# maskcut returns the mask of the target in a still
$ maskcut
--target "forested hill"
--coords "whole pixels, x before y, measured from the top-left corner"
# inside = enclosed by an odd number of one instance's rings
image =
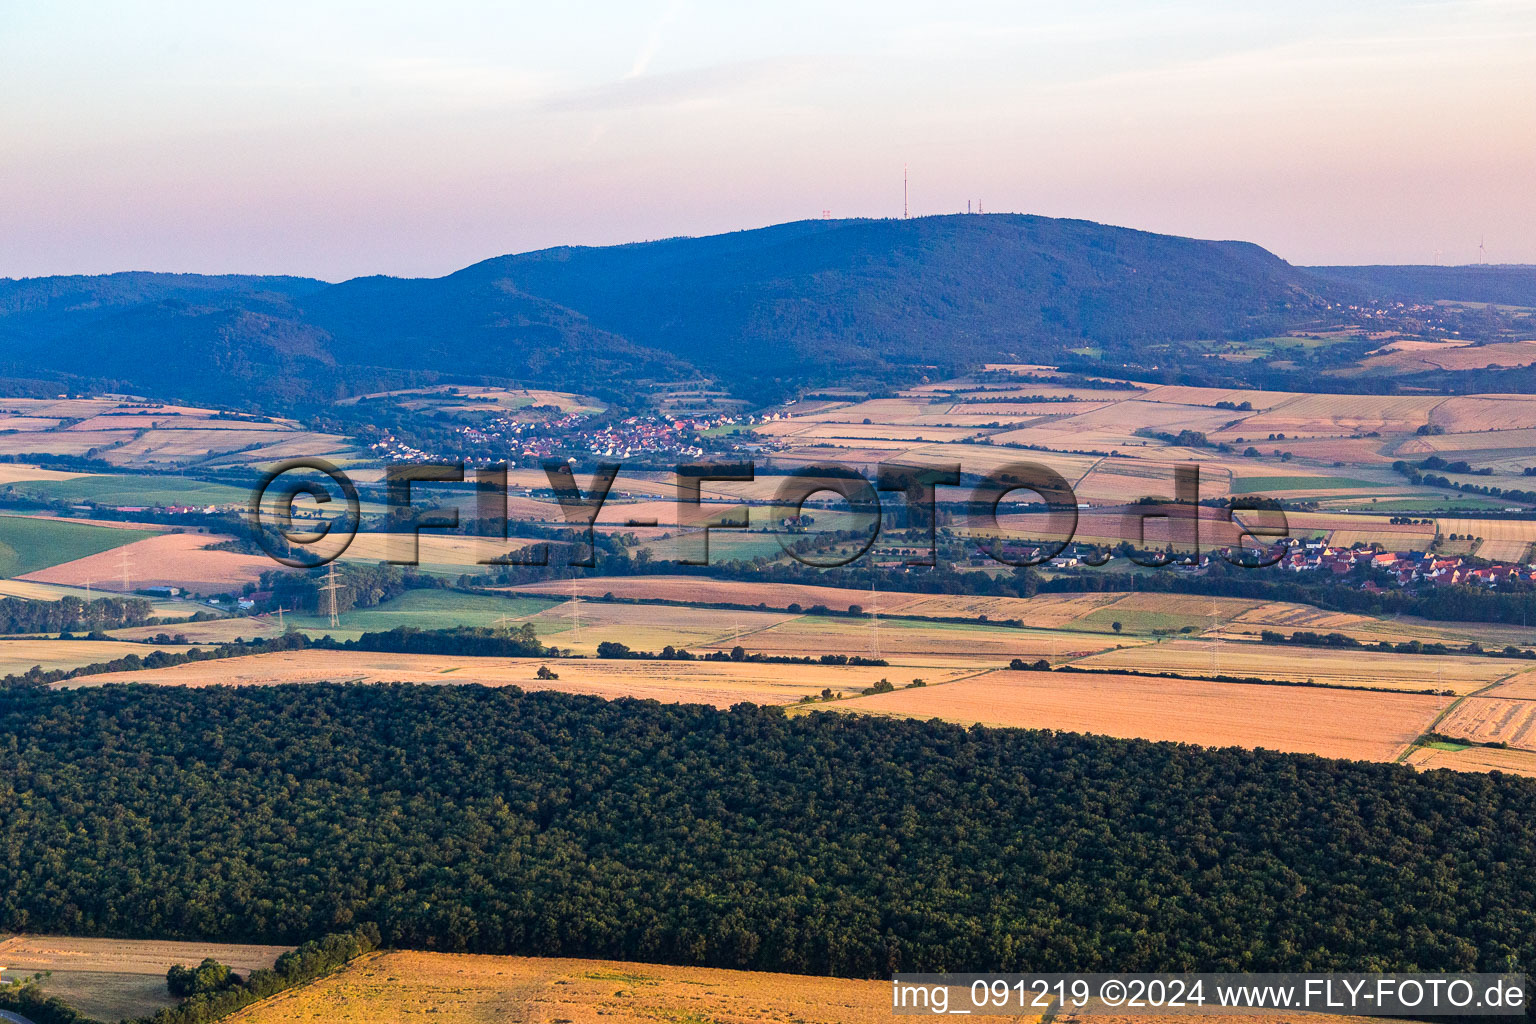
[[[1429,302],[1444,300],[1536,307],[1536,265],[1405,266],[1374,265],[1370,266],[1326,266],[1306,268],[1310,273],[1353,289],[1375,298],[1392,298],[1406,301]]]
[[[293,278],[227,278],[133,274],[0,283],[0,376],[63,374],[160,396],[229,402],[321,400],[408,374],[482,374],[592,390],[701,371],[740,391],[758,394],[780,381],[803,385],[848,380],[903,380],[992,360],[1048,360],[1074,346],[1129,352],[1150,340],[1266,334],[1314,310],[1333,288],[1250,243],[1193,240],[1077,221],[1018,215],[960,215],[902,220],[808,221],[722,235],[596,248],[559,248],[492,259],[438,280],[366,278],[333,285]]]

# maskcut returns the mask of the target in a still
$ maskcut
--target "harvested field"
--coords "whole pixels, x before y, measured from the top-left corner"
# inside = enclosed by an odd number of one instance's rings
[[[1475,552],[1478,557],[1498,561],[1522,561],[1532,544],[1536,544],[1536,519],[1486,519],[1440,518],[1435,521],[1440,536],[1448,537],[1453,534],[1482,538],[1482,544],[1477,547]]]
[[[66,480],[85,475],[80,473],[43,469],[32,465],[17,463],[13,464],[0,464],[0,486],[23,481],[50,480]],[[0,429],[6,429],[4,423],[0,421]]]
[[[600,641],[622,642],[637,650],[659,651],[668,644],[693,651],[721,645],[728,649],[739,644],[751,651],[769,650],[758,645],[763,631],[797,619],[793,614],[780,612],[721,610],[691,607],[566,602],[527,617],[546,640],[581,653],[593,653]],[[836,649],[822,650],[806,648],[796,654],[844,653]]]
[[[1471,433],[1536,428],[1536,396],[1524,395],[1479,395],[1452,397],[1443,401],[1433,412],[1429,422],[1443,428],[1446,433]]]
[[[139,643],[75,640],[38,639],[0,639],[0,676],[23,673],[34,666],[40,666],[44,669],[71,669],[91,664],[111,661],[132,654],[146,657],[157,649],[177,653],[189,649],[178,645],[152,646]],[[154,632],[167,632],[169,628],[159,627]]]
[[[1230,402],[1234,404],[1249,403],[1255,411],[1263,411],[1300,397],[1301,393],[1209,388],[1194,386],[1166,385],[1154,387],[1139,396],[1140,400],[1150,402],[1163,402],[1194,406],[1214,406],[1219,402]]]
[[[228,1019],[233,1024],[310,1024],[318,1018],[337,1024],[377,1024],[410,1020],[429,1013],[438,1024],[500,1024],[517,1021],[575,1024],[753,1024],[764,1021],[793,1021],[799,1024],[874,1024],[891,1019],[890,982],[840,979],[603,961],[404,952],[389,952],[360,958],[341,972],[257,1004]]]
[[[840,654],[887,657],[966,656],[989,660],[994,665],[1006,664],[1012,657],[1060,659],[1078,657],[1110,647],[1112,639],[1082,632],[926,622],[911,618],[852,619],[804,616],[741,636],[740,644],[750,651],[771,654]],[[737,641],[728,635],[699,649],[730,649]]]
[[[1051,729],[1216,746],[1236,745],[1368,760],[1391,760],[1428,725],[1451,698],[1421,695],[1144,678],[1129,676],[1002,670],[948,684],[861,697],[834,705],[838,710],[922,718],[936,717],[967,724]]]
[[[1073,622],[1071,627],[1099,632],[1150,633],[1157,631],[1175,631],[1187,628],[1202,631],[1254,609],[1259,602],[1250,599],[1150,593],[1131,593],[1093,610]],[[1114,622],[1120,622],[1122,631],[1114,631]]]
[[[261,573],[280,566],[268,557],[234,552],[204,550],[209,546],[228,539],[214,535],[187,533],[172,533],[149,537],[117,550],[89,556],[24,575],[23,579],[36,582],[80,586],[90,583],[95,589],[121,591],[156,586],[174,586],[196,593],[213,594],[240,590],[246,582],[258,583]],[[124,585],[123,556],[129,559],[129,587]]]
[[[452,534],[428,530],[420,533],[418,554],[420,567],[472,567],[484,560],[496,558],[536,545],[538,541],[518,538],[506,539]],[[407,533],[386,533],[360,532],[354,537],[342,556],[343,561],[377,562],[393,559],[408,559],[413,556],[411,538]],[[269,569],[277,564],[267,560]]]
[[[765,604],[772,609],[785,609],[792,603],[807,609],[819,604],[835,611],[845,611],[851,606],[909,617],[953,618],[986,616],[994,622],[1016,619],[1031,627],[1053,628],[1065,625],[1096,608],[1123,599],[1123,594],[1049,594],[1027,599],[956,595],[938,595],[785,584],[756,583],[681,576],[592,577],[583,580],[528,584],[512,588],[513,592],[568,597],[573,593],[590,598],[610,593],[621,599],[752,605]]]
[[[1536,448],[1536,429],[1521,429],[1495,432],[1451,433],[1409,438],[1397,448],[1397,457],[1419,457],[1438,452],[1494,452],[1510,450],[1526,453]]]
[[[1085,668],[1169,672],[1203,676],[1228,675],[1233,676],[1390,690],[1450,690],[1460,694],[1469,693],[1509,675],[1518,668],[1505,660],[1475,656],[1428,656],[1212,640],[1172,640],[1152,645],[1109,651],[1082,659],[1078,664]]]
[[[1327,611],[1310,606],[1278,602],[1267,602],[1243,611],[1233,617],[1231,621],[1233,626],[1240,624],[1271,628],[1286,628],[1294,630],[1333,631],[1376,622],[1376,620],[1350,613]]]
[[[1227,440],[1227,434],[1263,437],[1269,433],[1284,433],[1290,436],[1336,436],[1377,431],[1383,433],[1412,433],[1431,420],[1431,413],[1447,399],[1439,396],[1392,396],[1305,394],[1270,409],[1244,418],[1241,423],[1220,435]]]
[[[271,967],[286,948],[274,946],[20,935],[0,941],[0,962],[5,965],[7,979],[42,972],[52,972],[41,986],[46,993],[57,996],[87,1016],[104,1022],[146,1016],[175,1003],[166,988],[165,976],[169,968],[178,964],[192,966],[211,956],[243,974],[258,968]]]
[[[109,635],[116,639],[129,640],[146,640],[162,634],[184,637],[189,644],[222,644],[240,640],[277,637],[285,630],[279,628],[276,614],[256,616],[233,616],[197,622],[183,622],[165,625],[130,627],[110,631]],[[180,613],[184,615],[202,609],[195,606],[184,606]]]
[[[441,685],[519,686],[527,690],[551,690],[614,699],[628,697],[676,703],[703,703],[723,708],[745,701],[768,705],[792,703],[827,688],[850,695],[884,678],[903,685],[917,677],[935,683],[975,673],[986,666],[950,659],[912,659],[885,667],[756,664],[744,662],[692,662],[580,659],[517,659],[327,651],[273,653],[139,671],[86,676],[56,684],[60,689],[125,682],[199,687],[217,685],[270,685],[324,682],[405,682]],[[543,665],[558,673],[558,681],[538,680],[536,672]]]
[[[1489,695],[1468,697],[1461,701],[1435,726],[1435,731],[1447,736],[1476,743],[1501,742],[1511,747],[1536,751],[1536,699],[1509,698]]]
[[[1445,769],[1468,772],[1487,772],[1496,771],[1536,778],[1536,752],[1524,750],[1491,748],[1471,746],[1458,750],[1443,749],[1439,747],[1415,747],[1403,760],[1421,769]]]
[[[1458,370],[1475,369],[1498,366],[1522,366],[1536,362],[1536,343],[1525,341],[1472,346],[1459,342],[1405,342],[1388,345],[1381,353],[1362,360],[1360,365],[1370,368],[1390,368],[1403,372],[1422,372],[1439,369]]]

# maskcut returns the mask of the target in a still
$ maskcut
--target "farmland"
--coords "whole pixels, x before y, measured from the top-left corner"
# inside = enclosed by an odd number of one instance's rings
[[[508,1021],[562,1021],[572,1024],[647,1024],[658,1022],[733,1024],[788,1019],[805,1024],[874,1024],[890,1020],[890,984],[884,981],[853,980],[607,961],[404,952],[366,955],[335,975],[265,1001],[229,1019],[231,1024],[308,1024],[318,1018],[342,1024],[367,1024],[407,1020],[428,1012],[438,1024],[497,1024]]]
[[[1226,675],[1388,690],[1448,690],[1466,694],[1522,670],[1521,663],[1473,656],[1430,656],[1290,646],[1281,647],[1258,643],[1197,640],[1171,640],[1153,645],[1112,650],[1081,659],[1077,664],[1084,668],[1171,672],[1201,676]]]
[[[194,687],[226,685],[253,686],[327,682],[409,682],[442,685],[518,686],[526,690],[549,690],[614,699],[628,697],[674,703],[699,703],[725,708],[744,701],[762,704],[789,704],[827,689],[852,695],[886,677],[904,685],[915,677],[940,682],[973,674],[979,667],[961,658],[913,658],[883,668],[810,665],[780,665],[722,661],[609,661],[590,659],[505,659],[311,650],[273,653],[129,672],[83,676],[55,685],[64,688],[90,687],[125,682]],[[536,673],[542,665],[557,671],[558,680],[540,680]]]
[[[1498,743],[1536,753],[1536,699],[1502,697],[1497,689],[1486,695],[1470,696],[1460,701],[1436,726],[1435,731],[1454,739],[1464,739],[1476,744]]]
[[[87,1016],[104,1022],[149,1015],[176,1002],[166,989],[166,972],[174,965],[195,965],[210,956],[242,973],[272,965],[285,948],[276,946],[72,937],[52,935],[0,936],[0,964],[5,965],[5,981],[45,971],[49,976],[41,983],[45,993],[57,996]]]
[[[1371,760],[1392,760],[1426,728],[1451,699],[1429,695],[1377,693],[1308,687],[1251,685],[1107,675],[1003,670],[940,685],[866,696],[831,706],[841,711],[920,718],[939,718],[964,724],[1055,729],[1216,746],[1235,745]]]
[[[118,529],[36,517],[0,515],[0,576],[14,577],[100,554],[154,536],[151,532]]]
[[[149,645],[141,643],[74,640],[0,638],[0,676],[23,673],[35,665],[46,669],[70,669],[87,665],[115,660],[131,654],[143,657],[156,650],[165,650],[173,653],[185,651],[188,647],[177,645]],[[166,632],[166,627],[154,627],[153,632]]]
[[[263,556],[226,551],[211,551],[207,548],[228,538],[189,532],[148,534],[136,541],[128,531],[102,529],[102,535],[121,537],[127,534],[131,544],[119,539],[110,551],[87,555],[24,574],[24,580],[75,587],[90,585],[98,589],[123,592],[154,586],[174,586],[205,595],[240,590],[244,584],[258,581],[262,572],[274,569],[275,563]]]
[[[9,431],[0,435],[0,455],[36,453],[95,457],[120,467],[169,471],[202,464],[257,464],[297,455],[341,455],[350,449],[346,437],[304,430],[295,420],[225,416],[208,409],[108,396],[95,398],[54,399],[0,398],[0,412]]]

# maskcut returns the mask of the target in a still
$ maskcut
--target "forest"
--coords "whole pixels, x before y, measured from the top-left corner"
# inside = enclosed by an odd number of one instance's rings
[[[295,943],[369,922],[387,946],[570,955],[852,976],[884,976],[894,970],[1507,970],[1536,959],[1536,781],[1307,756],[821,713],[794,715],[744,704],[728,710],[500,689],[389,684],[190,689],[141,687],[0,693],[0,930]]]

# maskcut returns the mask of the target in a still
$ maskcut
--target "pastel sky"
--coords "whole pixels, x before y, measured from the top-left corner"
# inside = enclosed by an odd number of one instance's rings
[[[903,165],[909,166],[912,214],[962,211],[977,199],[985,210],[1071,216],[1190,236],[1251,239],[1295,263],[1477,262],[1480,237],[1490,262],[1536,262],[1536,0],[1264,0],[870,3],[649,0],[525,4],[460,0],[404,3],[0,2],[0,276],[143,270],[301,274],[333,280],[364,274],[439,275],[493,255],[565,243],[601,244],[731,230],[814,216],[900,216]]]

